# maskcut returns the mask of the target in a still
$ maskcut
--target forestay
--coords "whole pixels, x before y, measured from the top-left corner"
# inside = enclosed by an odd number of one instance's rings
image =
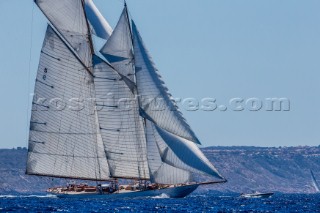
[[[104,150],[103,144],[93,109],[87,101],[94,97],[94,90],[93,79],[82,64],[64,42],[52,28],[48,26],[45,38],[41,52],[40,62],[36,79],[32,113],[30,127],[28,158],[27,174],[72,178],[96,180],[108,180],[110,175],[108,164]]]
[[[94,56],[94,79],[96,91],[98,117],[106,154],[110,167],[111,177],[141,179],[149,179],[149,173],[146,154],[146,142],[142,120],[138,112],[138,101],[126,83],[124,77],[120,75],[104,61],[96,56]]]
[[[133,54],[132,51],[132,41],[131,32],[127,10],[127,8],[125,7],[115,29],[114,29],[113,33],[106,43],[104,47],[100,51],[103,56],[107,59],[118,72],[125,76],[133,82],[134,82]]]
[[[55,27],[71,46],[81,60],[87,67],[91,67],[92,51],[90,43],[90,35],[87,22],[86,17],[83,6],[85,0],[35,0],[35,2],[39,7],[54,27]]]
[[[139,97],[140,95],[141,112],[142,116],[152,121],[162,128],[174,134],[199,144],[201,143],[183,117],[176,104],[161,78],[149,54],[144,45],[141,37],[133,21],[132,24],[135,61],[136,81]]]
[[[161,158],[162,162],[177,168],[195,173],[204,175],[208,175],[220,179],[224,179],[218,172],[215,168],[204,155],[195,143],[174,135],[158,127],[151,122],[147,121],[148,137],[148,145],[150,139],[154,141],[157,145]]]

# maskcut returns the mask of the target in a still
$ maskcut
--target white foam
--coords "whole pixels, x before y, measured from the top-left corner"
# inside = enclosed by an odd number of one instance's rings
[[[159,199],[166,199],[171,197],[164,193],[160,194],[162,195],[152,197],[152,198]]]
[[[57,196],[56,195],[48,194],[46,195],[0,195],[0,198],[57,198]]]

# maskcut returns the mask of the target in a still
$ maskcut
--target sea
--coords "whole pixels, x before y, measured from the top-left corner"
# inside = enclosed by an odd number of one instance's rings
[[[266,212],[320,212],[320,194],[286,194],[276,193],[270,198],[240,198],[238,194],[221,194],[211,191],[203,193],[194,193],[183,199],[172,199],[164,194],[160,196],[141,199],[117,199],[113,200],[101,199],[61,199],[51,195],[0,195],[0,212],[93,212],[180,212]]]

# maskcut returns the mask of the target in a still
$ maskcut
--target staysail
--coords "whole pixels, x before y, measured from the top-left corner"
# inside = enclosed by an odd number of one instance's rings
[[[185,139],[172,134],[158,127],[148,120],[146,127],[148,134],[147,133],[148,145],[150,142],[156,144],[161,157],[161,161],[173,167],[177,168],[194,173],[211,176],[220,179],[224,179],[215,168],[204,155],[195,143],[192,142]]]
[[[120,178],[149,179],[149,173],[146,154],[146,143],[143,125],[142,121],[139,115],[138,101],[127,84],[124,77],[118,73],[109,65],[101,59],[94,55],[94,80],[96,91],[97,105],[98,115],[102,137],[104,142],[105,150],[110,167],[111,176]]]
[[[118,23],[111,36],[103,47],[100,52],[112,65],[118,72],[125,76],[133,82],[134,82],[133,54],[132,51],[132,41],[130,24],[127,10],[126,6],[125,6]]]
[[[162,152],[168,147],[163,144],[158,134],[156,134],[155,130],[152,123],[146,119],[146,130],[147,142],[148,160],[150,171],[150,177],[151,181],[158,183],[167,184],[177,184],[186,183],[191,181],[191,173],[188,171],[180,169],[174,166],[174,164],[168,164],[163,158],[164,153]],[[182,162],[179,163],[183,164]]]
[[[35,0],[35,2],[50,22],[58,31],[63,37],[71,46],[83,63],[88,67],[90,67],[92,56],[92,48],[90,42],[90,32],[88,28],[88,24],[84,8],[84,0]]]
[[[195,143],[200,144],[200,142],[182,115],[172,97],[161,78],[147,50],[144,45],[141,37],[133,21],[132,23],[133,37],[135,61],[136,81],[139,97],[140,95],[141,112],[142,116],[152,121],[162,128],[171,133],[194,142]]]
[[[94,91],[93,78],[83,65],[56,32],[49,26],[48,26],[45,38],[41,52],[40,62],[36,79],[30,127],[27,174],[36,175],[41,175],[55,177],[76,178],[94,180],[108,180],[110,176],[109,168],[103,145],[97,123],[96,117],[89,101],[95,96]]]

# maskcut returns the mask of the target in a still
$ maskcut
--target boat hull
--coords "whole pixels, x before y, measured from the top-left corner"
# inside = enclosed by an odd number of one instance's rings
[[[122,193],[104,194],[94,193],[72,194],[55,194],[57,197],[62,198],[92,198],[94,199],[99,198],[107,199],[128,198],[133,198],[152,197],[164,195],[168,196],[170,198],[181,198],[185,197],[197,189],[200,184],[193,184],[195,185],[190,185],[175,187],[162,189],[152,190],[141,191],[131,192]]]
[[[258,194],[246,194],[240,196],[243,198],[267,198],[271,197],[274,193],[260,193]]]

